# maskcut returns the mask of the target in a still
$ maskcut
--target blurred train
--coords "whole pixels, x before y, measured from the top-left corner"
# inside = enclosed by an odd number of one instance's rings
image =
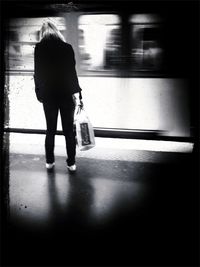
[[[46,127],[41,104],[36,100],[33,81],[34,63],[33,56],[35,44],[39,41],[39,31],[43,21],[49,20],[54,22],[75,50],[76,66],[80,84],[83,90],[83,98],[85,109],[88,114],[95,129],[97,136],[107,136],[135,138],[184,138],[193,138],[197,123],[196,117],[197,107],[196,99],[198,89],[196,80],[198,42],[197,33],[198,18],[197,3],[192,1],[179,2],[174,1],[162,2],[157,1],[139,2],[135,1],[87,2],[81,1],[69,4],[49,2],[7,2],[4,9],[8,11],[4,17],[4,38],[5,84],[4,89],[6,106],[5,119],[5,128],[15,131],[23,131],[42,132]],[[58,130],[61,130],[61,125],[59,120]]]

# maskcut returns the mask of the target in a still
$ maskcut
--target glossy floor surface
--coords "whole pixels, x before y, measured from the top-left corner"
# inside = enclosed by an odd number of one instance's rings
[[[158,266],[194,266],[197,262],[197,211],[197,184],[195,178],[193,153],[178,153],[130,150],[119,148],[96,148],[88,153],[86,157],[77,155],[77,173],[71,174],[67,171],[64,155],[57,155],[55,169],[51,172],[46,171],[44,155],[34,148],[34,153],[23,153],[23,145],[21,151],[11,150],[9,160],[9,213],[5,235],[4,262],[7,266]]]

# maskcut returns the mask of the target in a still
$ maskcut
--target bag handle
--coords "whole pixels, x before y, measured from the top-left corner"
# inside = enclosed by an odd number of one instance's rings
[[[80,112],[81,114],[81,110],[84,110],[83,105],[84,107],[82,99],[82,94],[80,90],[79,95],[79,97],[80,103],[77,108],[76,114],[77,116]]]
[[[83,107],[82,94],[80,90],[79,95],[80,105],[79,105],[82,110]]]

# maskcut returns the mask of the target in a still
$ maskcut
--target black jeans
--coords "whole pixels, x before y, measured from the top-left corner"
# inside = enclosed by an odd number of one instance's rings
[[[55,136],[57,128],[57,125],[58,111],[60,111],[62,126],[63,132],[65,137],[66,145],[66,150],[68,158],[67,159],[67,164],[70,166],[74,164],[75,164],[76,145],[74,127],[73,127],[75,104],[72,101],[70,102],[62,103],[56,102],[58,103],[43,103],[44,111],[46,119],[47,129],[46,137],[45,142],[45,146],[46,162],[48,163],[52,163],[55,161],[54,154],[54,150]]]

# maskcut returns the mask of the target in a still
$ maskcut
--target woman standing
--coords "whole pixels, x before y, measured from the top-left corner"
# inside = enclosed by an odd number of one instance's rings
[[[54,148],[55,136],[57,128],[57,124],[58,112],[60,111],[63,132],[66,140],[67,162],[67,168],[71,171],[76,171],[75,157],[76,151],[76,146],[75,135],[73,127],[75,104],[80,104],[78,96],[81,91],[79,84],[75,67],[75,60],[73,48],[70,44],[66,43],[63,36],[53,23],[47,22],[42,25],[40,32],[40,42],[36,44],[34,55],[34,70],[35,90],[37,98],[43,105],[46,120],[47,130],[45,142],[46,166],[47,169],[51,169],[55,166]]]

